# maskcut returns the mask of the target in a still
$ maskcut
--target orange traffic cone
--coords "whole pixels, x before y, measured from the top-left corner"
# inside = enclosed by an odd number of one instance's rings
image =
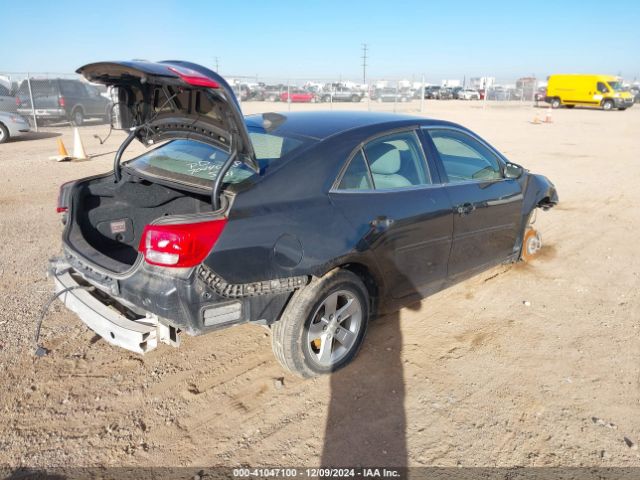
[[[78,128],[74,126],[74,139],[73,160],[87,160],[88,158],[80,136]]]
[[[50,157],[49,156],[50,160],[54,160],[59,162],[63,161],[67,161],[71,159],[67,151],[61,138],[57,139],[58,154],[54,156]]]
[[[553,123],[552,119],[552,115],[551,108],[549,108],[545,116],[544,122],[547,123]]]

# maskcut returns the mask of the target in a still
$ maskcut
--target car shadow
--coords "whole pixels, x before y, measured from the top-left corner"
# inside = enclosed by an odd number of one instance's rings
[[[23,136],[17,137],[12,137],[8,142],[18,142],[34,140],[44,139],[57,137],[62,136],[62,133],[56,132],[31,132]]]
[[[402,354],[402,337],[399,311],[379,317],[371,323],[361,351],[355,361],[347,367],[332,374],[330,381],[331,392],[321,462],[321,467],[408,467],[406,430],[405,389]],[[408,307],[417,310],[422,306],[419,302]]]

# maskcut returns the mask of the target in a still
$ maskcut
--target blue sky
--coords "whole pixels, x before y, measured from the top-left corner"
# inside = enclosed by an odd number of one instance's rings
[[[68,72],[85,63],[102,60],[141,58],[152,60],[184,59],[214,67],[216,56],[223,75],[255,75],[281,78],[361,78],[361,43],[368,43],[370,51],[368,74],[371,78],[396,77],[458,78],[485,75],[506,79],[533,74],[541,78],[553,72],[587,72],[621,74],[630,80],[640,77],[640,0],[596,1],[399,1],[333,1],[196,1],[182,0],[86,2],[65,0],[51,1],[38,0],[22,1],[2,0],[0,38],[0,72]]]

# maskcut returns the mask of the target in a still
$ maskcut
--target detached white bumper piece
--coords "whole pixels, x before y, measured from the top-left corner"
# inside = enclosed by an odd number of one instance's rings
[[[158,321],[156,317],[150,315],[136,320],[130,320],[114,309],[102,302],[88,291],[77,288],[64,293],[59,297],[68,309],[72,311],[92,330],[110,344],[121,347],[134,352],[143,354],[156,348],[158,343]],[[57,272],[52,272],[56,293],[70,287],[79,286],[79,284],[73,277],[68,269]]]

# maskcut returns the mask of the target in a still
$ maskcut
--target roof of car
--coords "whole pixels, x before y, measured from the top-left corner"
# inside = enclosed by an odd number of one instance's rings
[[[271,130],[282,135],[290,134],[316,138],[321,140],[341,132],[361,127],[383,124],[392,124],[396,123],[400,125],[414,122],[424,124],[425,122],[436,123],[433,120],[429,121],[422,117],[380,112],[328,111],[314,112],[288,112],[250,115],[246,117],[246,122],[249,127],[262,128],[269,132],[269,128],[265,126],[264,115],[271,120],[275,120],[278,125]]]

